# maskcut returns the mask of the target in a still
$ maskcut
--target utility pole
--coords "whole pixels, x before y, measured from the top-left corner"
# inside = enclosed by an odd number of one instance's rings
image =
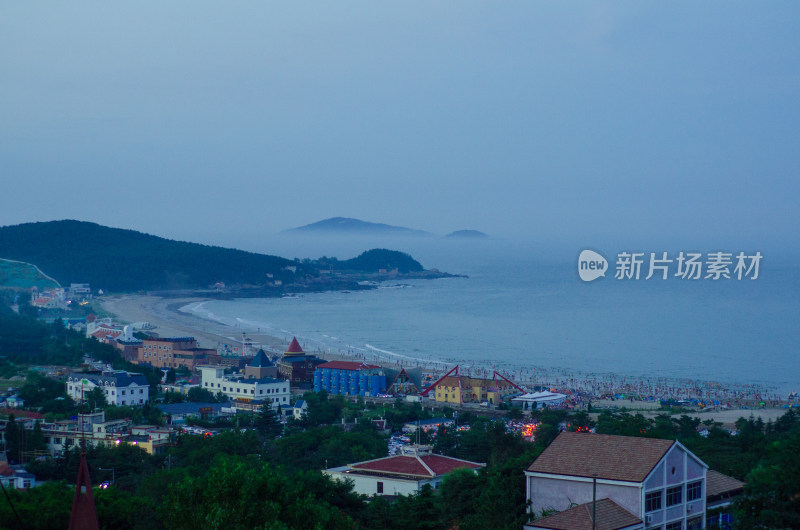
[[[596,496],[597,476],[596,472],[593,476],[593,490],[592,513],[592,530],[596,530],[597,526],[596,519]]]

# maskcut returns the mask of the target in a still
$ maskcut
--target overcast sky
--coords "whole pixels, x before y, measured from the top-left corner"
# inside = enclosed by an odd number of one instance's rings
[[[338,215],[444,233],[470,227],[503,237],[557,238],[697,236],[752,242],[764,237],[797,244],[800,156],[800,5],[797,1],[433,2],[11,2],[0,2],[0,224],[72,218],[194,241],[230,244]]]

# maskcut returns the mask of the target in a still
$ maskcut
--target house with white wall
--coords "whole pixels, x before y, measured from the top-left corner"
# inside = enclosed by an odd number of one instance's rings
[[[359,494],[382,496],[408,495],[420,491],[424,485],[429,485],[436,490],[446,475],[457,469],[470,469],[476,471],[486,464],[478,463],[431,453],[430,446],[404,446],[402,454],[323,470],[323,473],[335,480],[351,480],[353,484],[353,491]]]
[[[281,405],[290,404],[290,385],[288,381],[271,378],[247,379],[239,375],[228,375],[224,373],[224,366],[198,366],[201,373],[201,387],[215,394],[221,392],[231,399],[234,407],[243,408],[236,405],[254,402],[263,402],[269,405],[278,413]]]
[[[109,405],[122,406],[141,406],[149,401],[149,383],[144,375],[118,370],[106,370],[101,372],[89,373],[73,373],[68,376],[66,384],[67,394],[77,403],[83,402],[88,392],[97,387],[103,390],[106,401]]]
[[[595,509],[600,527],[600,508],[602,500],[602,511],[614,524],[603,523],[602,527],[628,530],[657,528],[663,530],[689,530],[705,528],[706,500],[706,477],[708,466],[677,441],[671,440],[618,436],[588,433],[561,433],[541,455],[526,470],[526,493],[532,515],[539,516],[544,512],[556,511],[560,513],[534,520],[525,527],[530,530],[567,528],[578,530],[583,527],[573,520],[565,527],[557,520],[591,512],[593,500],[599,501]],[[590,516],[588,528],[592,528]]]

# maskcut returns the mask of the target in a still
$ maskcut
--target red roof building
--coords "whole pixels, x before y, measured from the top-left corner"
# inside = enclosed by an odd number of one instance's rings
[[[300,387],[311,387],[313,380],[316,367],[326,362],[313,355],[305,354],[295,336],[289,346],[277,363],[277,369],[280,377],[289,381],[293,386]]]
[[[331,361],[318,365],[318,368],[322,369],[343,370],[357,371],[367,369],[379,369],[380,366],[370,364],[362,362],[342,361]]]
[[[407,446],[404,450],[404,454],[377,459],[324,470],[327,475],[338,480],[352,480],[354,484],[354,491],[360,494],[384,496],[406,495],[417,492],[426,484],[437,489],[446,474],[458,469],[469,469],[475,471],[485,466],[485,464],[468,461],[431,453],[428,446]]]
[[[288,348],[284,353],[284,355],[293,355],[291,354],[300,355],[305,354],[295,336],[293,338]]]

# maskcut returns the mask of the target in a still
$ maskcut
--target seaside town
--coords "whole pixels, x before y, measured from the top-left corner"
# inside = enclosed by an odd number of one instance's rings
[[[2,383],[0,399],[0,486],[13,494],[0,509],[3,527],[46,528],[68,518],[70,528],[121,528],[188,527],[188,519],[204,526],[190,507],[175,505],[201,494],[181,481],[189,471],[236,479],[231,463],[241,456],[262,472],[261,478],[241,476],[237,480],[262,480],[276,469],[295,468],[311,474],[297,480],[297,495],[319,495],[329,513],[300,523],[284,513],[278,518],[291,528],[393,528],[383,517],[437,519],[403,524],[403,528],[491,527],[578,530],[740,528],[763,517],[760,491],[746,482],[756,461],[731,456],[734,447],[751,452],[757,444],[767,458],[769,438],[797,434],[800,419],[798,395],[770,395],[757,387],[600,375],[578,377],[556,372],[411,362],[307,350],[296,336],[280,347],[261,344],[245,333],[238,339],[219,336],[215,345],[191,336],[166,336],[151,322],[121,322],[113,314],[101,314],[103,295],[83,283],[66,288],[34,289],[2,308]],[[47,348],[78,349],[77,363],[23,364],[9,346],[8,325],[38,326],[59,339]],[[455,495],[490,495],[492,487],[505,493],[508,514],[474,513],[475,507],[446,508]],[[37,490],[65,501],[46,522],[23,508]],[[145,517],[136,507],[155,485],[146,477],[167,473],[159,492],[170,500]],[[208,493],[208,501],[231,511],[223,494]],[[130,520],[119,521],[111,514],[124,503]],[[263,515],[232,515],[246,527]]]

